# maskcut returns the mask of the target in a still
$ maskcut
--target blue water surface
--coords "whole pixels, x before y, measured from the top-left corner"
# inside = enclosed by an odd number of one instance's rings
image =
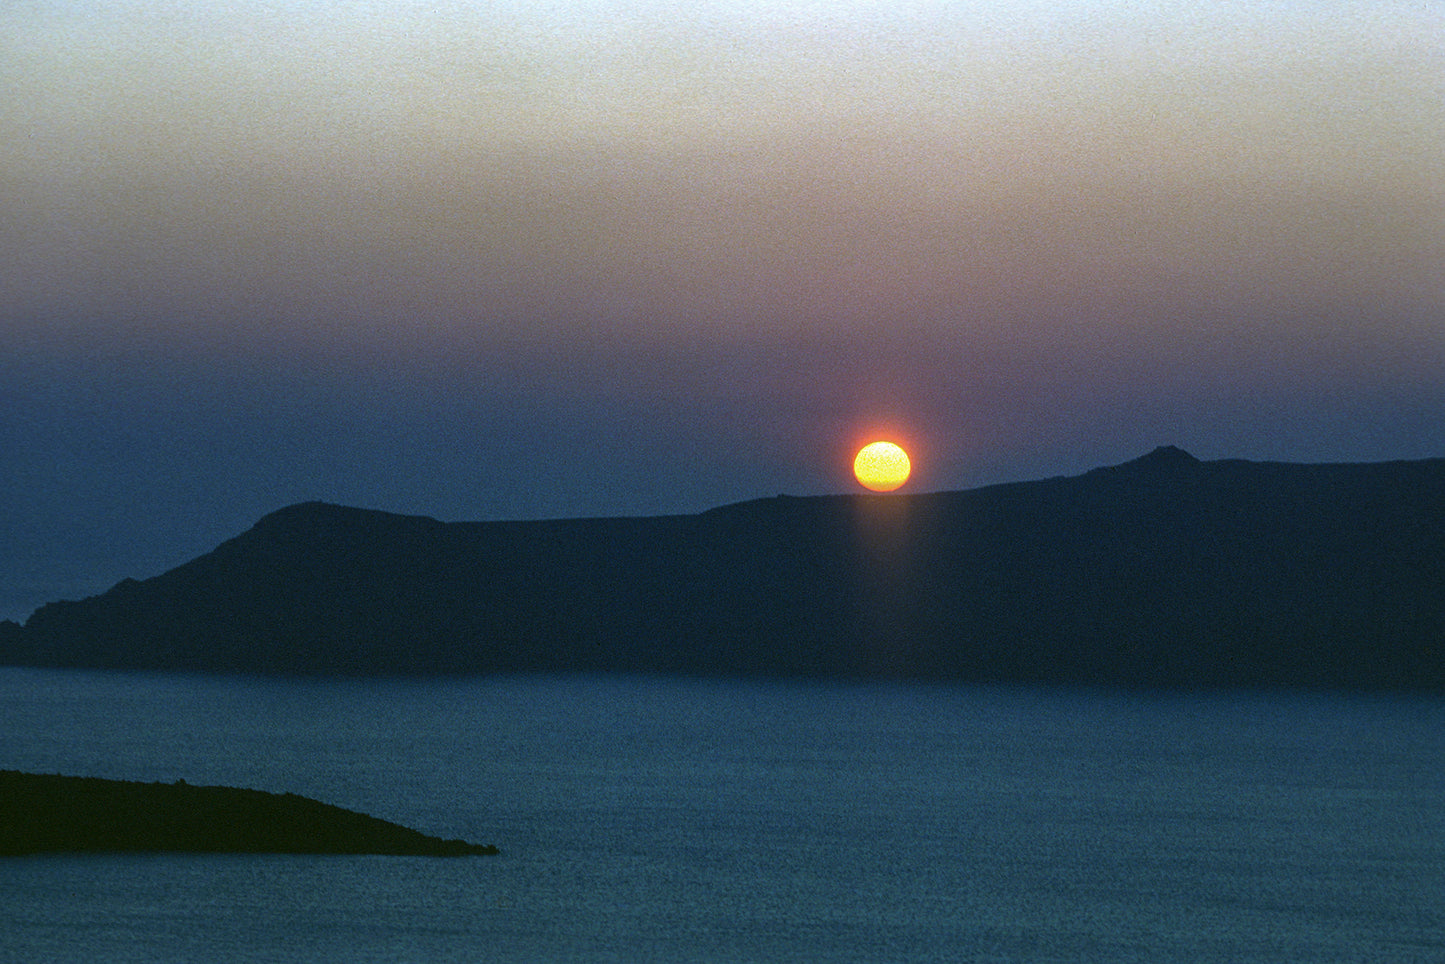
[[[1445,956],[1445,705],[1433,698],[1241,693],[1171,694],[965,686],[591,677],[337,682],[0,669],[0,768],[291,791],[446,836],[499,845],[501,857],[454,859],[221,855],[51,855],[0,860],[0,961],[857,961],[1440,962]]]

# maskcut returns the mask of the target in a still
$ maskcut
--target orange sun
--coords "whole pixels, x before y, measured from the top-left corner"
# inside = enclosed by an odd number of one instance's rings
[[[853,464],[854,475],[862,486],[876,492],[894,491],[905,483],[911,472],[911,464],[907,453],[896,444],[886,441],[875,441],[859,449]]]

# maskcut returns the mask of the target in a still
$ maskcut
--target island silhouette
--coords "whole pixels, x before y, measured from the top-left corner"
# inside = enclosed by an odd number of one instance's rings
[[[459,523],[311,502],[280,509],[211,552],[152,579],[123,581],[99,597],[43,605],[22,625],[0,623],[0,664],[272,674],[408,675],[594,671],[722,676],[809,676],[1182,687],[1242,686],[1445,690],[1445,459],[1312,465],[1236,460],[1202,461],[1167,445],[1135,460],[1073,476],[930,494],[782,496],[728,505],[694,515]]]
[[[496,855],[496,847],[433,837],[393,823],[300,796],[218,786],[193,786],[181,781],[172,784],[0,771],[0,856],[66,852],[198,852],[445,856]]]

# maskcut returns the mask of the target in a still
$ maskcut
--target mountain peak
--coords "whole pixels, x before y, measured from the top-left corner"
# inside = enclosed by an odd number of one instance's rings
[[[1153,471],[1191,468],[1200,464],[1199,460],[1187,452],[1173,445],[1164,445],[1156,448],[1148,453],[1123,465],[1129,467]]]

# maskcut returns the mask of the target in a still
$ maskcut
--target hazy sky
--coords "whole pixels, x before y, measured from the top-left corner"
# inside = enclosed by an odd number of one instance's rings
[[[904,0],[587,0],[408,3],[9,0],[0,14],[0,616],[179,564],[287,503],[313,498],[456,520],[688,512],[758,496],[848,491],[855,444],[886,430],[914,454],[913,492],[1075,472],[1175,443],[1202,457],[1330,461],[1445,456],[1445,4],[1378,0],[908,2]]]

